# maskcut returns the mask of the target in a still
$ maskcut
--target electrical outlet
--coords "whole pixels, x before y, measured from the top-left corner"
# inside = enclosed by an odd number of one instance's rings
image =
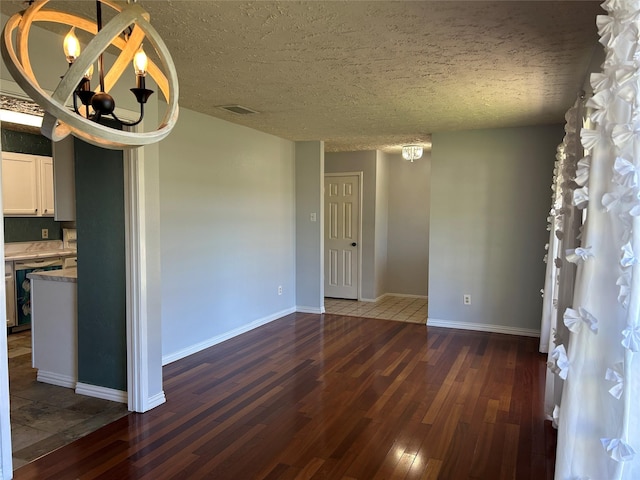
[[[463,304],[466,305],[471,305],[471,295],[469,294],[464,294],[463,297]]]
[[[278,295],[282,295],[283,293],[283,288],[282,286],[278,286]]]
[[[41,231],[41,238],[44,239],[48,239],[48,229],[44,228]]]
[[[310,221],[312,222],[316,222],[317,220],[317,216],[315,212],[311,213],[310,214]]]

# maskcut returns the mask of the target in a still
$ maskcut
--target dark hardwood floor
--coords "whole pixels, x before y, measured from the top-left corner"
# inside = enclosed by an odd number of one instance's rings
[[[332,479],[536,479],[553,479],[555,433],[542,413],[545,357],[537,352],[538,339],[428,327],[410,323],[329,315],[293,314],[172,364],[164,368],[167,403],[145,414],[131,414],[14,472],[16,479]]]

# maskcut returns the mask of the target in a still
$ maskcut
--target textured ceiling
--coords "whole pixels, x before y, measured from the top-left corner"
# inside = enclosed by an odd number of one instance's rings
[[[430,133],[442,131],[559,123],[581,88],[591,57],[598,48],[595,17],[604,13],[597,2],[564,1],[430,2],[406,1],[308,1],[300,2],[180,1],[140,0],[171,52],[178,71],[181,106],[291,140],[325,140],[326,151],[391,150],[405,143],[429,143]],[[237,103],[261,113],[242,117],[216,107]],[[2,0],[2,13],[11,13],[23,7],[23,2]]]

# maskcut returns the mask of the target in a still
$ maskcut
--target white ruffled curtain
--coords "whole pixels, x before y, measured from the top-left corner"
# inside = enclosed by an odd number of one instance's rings
[[[579,135],[583,120],[584,101],[581,95],[566,113],[565,135],[562,143],[558,146],[554,171],[552,205],[548,219],[550,235],[545,261],[547,265],[546,270],[545,287],[543,291],[543,312],[541,328],[540,351],[545,353],[550,352],[549,358],[551,368],[555,368],[553,356],[557,354],[556,347],[568,344],[568,330],[562,321],[558,322],[558,312],[564,312],[566,308],[572,305],[576,267],[567,258],[567,253],[571,254],[579,243],[580,228],[582,224],[582,209],[586,204],[585,194],[583,186],[589,168],[582,157],[583,151]],[[559,404],[563,383],[561,376],[549,374],[546,379],[545,399],[544,408],[547,418],[552,419],[555,405]]]
[[[640,479],[640,456],[634,452],[640,448],[640,363],[637,353],[640,347],[640,192],[638,171],[640,166],[640,0],[607,0],[602,6],[610,14],[597,17],[598,30],[607,55],[602,72],[590,76],[595,95],[585,104],[593,109],[590,118],[594,126],[581,129],[581,141],[588,155],[581,160],[582,166],[589,165],[586,176],[577,173],[584,185],[574,190],[575,204],[582,198],[588,203],[587,219],[583,229],[581,244],[567,254],[566,259],[578,265],[572,306],[557,312],[570,332],[568,342],[558,343],[551,353],[551,371],[565,379],[560,403],[557,408],[558,436],[556,479],[627,480]]]

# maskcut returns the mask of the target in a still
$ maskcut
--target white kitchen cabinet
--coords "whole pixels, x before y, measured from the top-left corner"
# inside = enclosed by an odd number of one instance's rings
[[[36,156],[9,152],[2,152],[2,188],[4,215],[27,216],[34,216],[38,215],[39,192],[38,188],[39,180],[39,175],[38,162]]]
[[[3,210],[4,216],[54,216],[53,190],[53,165],[51,157],[33,155],[10,152],[2,152],[2,178]]]
[[[41,186],[40,190],[42,214],[46,216],[54,215],[55,210],[54,197],[54,180],[53,159],[49,157],[43,157],[41,161],[40,176],[41,182]]]

